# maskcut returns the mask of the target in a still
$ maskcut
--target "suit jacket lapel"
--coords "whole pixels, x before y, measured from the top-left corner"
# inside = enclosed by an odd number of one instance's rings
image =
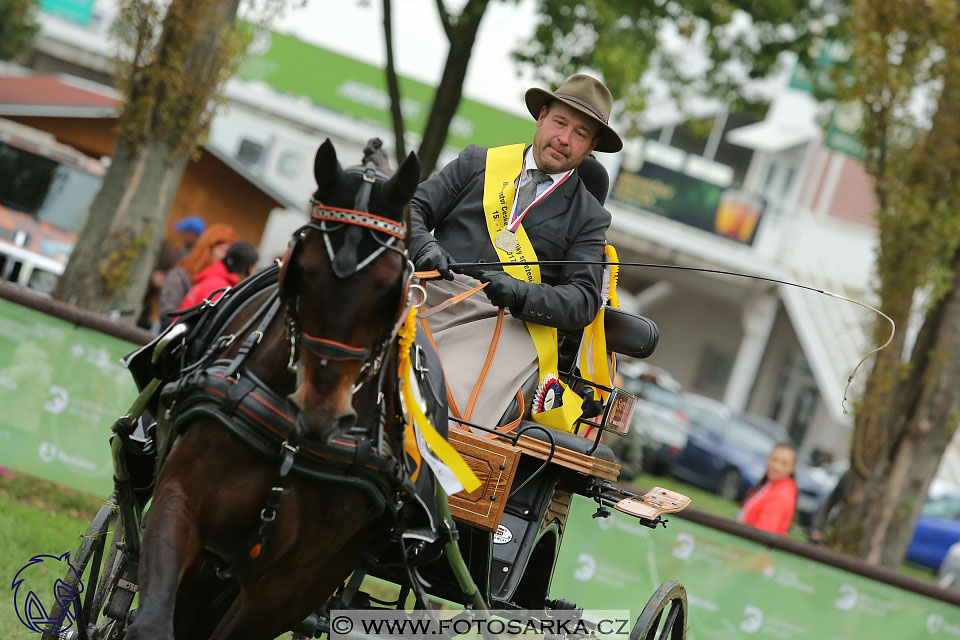
[[[530,229],[550,220],[567,212],[574,196],[579,178],[577,170],[574,170],[572,174],[558,187],[554,191],[534,205],[523,218],[522,223],[524,229]]]

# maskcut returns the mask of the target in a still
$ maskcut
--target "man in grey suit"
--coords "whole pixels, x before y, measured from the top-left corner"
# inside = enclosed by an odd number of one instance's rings
[[[490,150],[471,144],[437,174],[421,184],[411,202],[412,254],[417,271],[439,270],[446,280],[453,280],[450,263],[502,262],[504,255],[531,245],[537,260],[593,261],[593,265],[541,266],[539,281],[517,279],[499,267],[471,271],[469,275],[488,284],[484,290],[490,304],[477,297],[429,320],[450,385],[453,412],[467,419],[477,404],[484,416],[472,416],[481,423],[497,420],[521,384],[532,372],[538,358],[521,321],[565,329],[582,329],[594,319],[604,299],[601,294],[605,238],[611,217],[584,185],[576,168],[583,162],[598,163],[589,154],[593,151],[618,152],[623,143],[608,123],[613,98],[605,85],[595,78],[579,74],[568,79],[554,93],[533,87],[525,95],[526,106],[538,124],[532,146],[516,149],[516,166],[510,163],[510,172],[487,175],[494,154],[505,147]],[[481,392],[472,383],[480,374],[464,364],[482,359],[492,333],[502,336],[490,371],[496,372],[494,386]],[[468,322],[492,320],[498,307],[509,309],[514,333],[476,324],[464,329]],[[477,282],[458,274],[449,286],[439,282],[428,285],[429,298],[437,297],[437,285],[449,296]],[[490,194],[484,191],[501,182],[502,228],[491,225]],[[515,197],[503,198],[509,181],[514,180]],[[470,410],[462,410],[469,396]]]

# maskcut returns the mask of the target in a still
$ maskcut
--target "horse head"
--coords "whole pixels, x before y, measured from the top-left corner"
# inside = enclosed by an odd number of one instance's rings
[[[406,308],[413,268],[405,253],[409,238],[409,218],[407,205],[419,182],[419,160],[411,152],[391,178],[377,166],[383,157],[378,144],[367,145],[363,165],[343,169],[337,159],[335,149],[328,138],[317,151],[314,169],[318,188],[312,199],[314,206],[310,222],[294,234],[280,272],[280,297],[286,309],[291,350],[290,367],[297,375],[295,391],[287,398],[298,432],[324,439],[353,428],[358,416],[353,405],[354,392],[378,372],[387,355],[401,314]]]

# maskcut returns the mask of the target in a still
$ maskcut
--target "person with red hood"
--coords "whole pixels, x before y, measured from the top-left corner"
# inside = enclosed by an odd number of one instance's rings
[[[221,296],[225,288],[236,286],[238,282],[251,274],[259,258],[257,251],[251,243],[246,241],[239,241],[232,244],[223,259],[212,264],[198,273],[195,279],[195,283],[181,303],[179,310],[187,309],[206,300],[215,300]]]
[[[775,446],[768,458],[766,473],[759,483],[748,492],[738,518],[741,522],[759,529],[786,536],[795,512],[798,490],[794,478],[797,453],[795,446],[791,443],[782,443]]]

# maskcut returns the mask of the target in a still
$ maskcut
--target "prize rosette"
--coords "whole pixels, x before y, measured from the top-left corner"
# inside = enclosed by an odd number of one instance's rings
[[[532,410],[532,414],[537,414],[557,408],[561,407],[563,403],[563,389],[559,381],[555,375],[551,374],[546,374],[537,389],[534,395]]]

